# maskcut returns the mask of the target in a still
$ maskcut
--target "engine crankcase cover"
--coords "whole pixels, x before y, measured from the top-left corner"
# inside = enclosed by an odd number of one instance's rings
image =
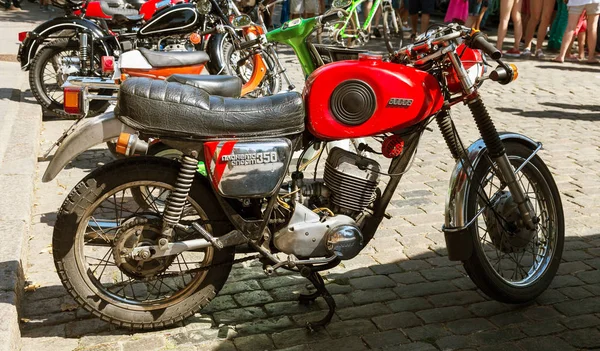
[[[213,141],[204,143],[204,149],[205,161],[212,184],[221,196],[228,197],[264,197],[274,195],[283,180],[291,158],[291,140],[284,138],[250,141],[239,140]]]
[[[278,231],[274,235],[274,244],[277,249],[287,254],[292,254],[300,258],[319,257],[323,257],[330,256],[336,252],[335,250],[347,252],[356,250],[357,254],[362,248],[362,236],[361,234],[360,247],[350,248],[351,242],[349,233],[336,235],[339,230],[350,227],[354,227],[360,233],[355,221],[350,217],[343,215],[336,215],[332,217],[328,217],[322,222],[319,215],[300,203],[296,203],[294,213],[287,226]],[[359,243],[355,241],[352,243],[358,245]],[[345,260],[346,257],[339,256]]]

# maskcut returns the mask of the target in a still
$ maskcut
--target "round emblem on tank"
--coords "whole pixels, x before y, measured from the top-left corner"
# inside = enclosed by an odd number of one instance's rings
[[[335,119],[344,124],[354,126],[362,124],[371,118],[376,108],[376,98],[373,89],[366,83],[360,80],[348,80],[338,85],[333,91],[330,98],[330,110]]]

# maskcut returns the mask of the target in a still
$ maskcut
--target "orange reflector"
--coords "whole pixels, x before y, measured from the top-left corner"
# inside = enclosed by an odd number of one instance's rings
[[[116,152],[125,155],[127,154],[129,141],[131,135],[128,133],[122,132],[119,136],[116,146]]]
[[[82,109],[82,98],[83,94],[82,93],[83,89],[79,87],[65,87],[63,91],[64,95],[64,112],[71,114],[80,114]]]
[[[201,37],[198,33],[192,33],[189,38],[190,42],[195,45],[200,44],[202,38]]]
[[[510,66],[513,71],[512,81],[515,81],[518,77],[518,69],[516,65],[514,64],[510,64]]]
[[[125,74],[121,74],[120,78],[121,82],[125,81],[128,76]]]

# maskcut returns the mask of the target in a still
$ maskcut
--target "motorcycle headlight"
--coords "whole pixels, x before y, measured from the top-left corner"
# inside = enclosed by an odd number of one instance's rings
[[[196,7],[199,13],[204,15],[209,13],[211,11],[212,7],[210,0],[198,0],[196,3]]]

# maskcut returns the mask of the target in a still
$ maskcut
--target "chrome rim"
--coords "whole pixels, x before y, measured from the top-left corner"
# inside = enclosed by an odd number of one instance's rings
[[[522,247],[508,249],[510,237],[507,231],[502,229],[492,232],[490,223],[502,216],[498,212],[492,220],[483,201],[479,200],[476,213],[485,212],[477,218],[476,227],[479,247],[486,259],[487,263],[492,269],[497,277],[507,284],[514,287],[526,287],[535,283],[547,270],[556,251],[557,235],[557,216],[556,206],[549,187],[540,170],[529,162],[517,175],[517,179],[529,198],[540,221],[537,229],[533,233],[532,238]],[[500,182],[495,172],[495,167],[489,167],[480,183],[481,195],[488,199],[492,206],[496,206],[500,197],[498,194],[506,189],[501,188]],[[525,159],[511,154],[509,158],[515,169],[525,161]]]
[[[88,286],[102,297],[117,305],[127,305],[127,309],[144,310],[162,309],[181,301],[196,291],[208,273],[200,268],[211,264],[214,252],[212,248],[194,251],[186,251],[162,260],[157,259],[149,261],[140,265],[138,261],[127,261],[118,255],[124,246],[125,235],[131,235],[128,229],[135,220],[155,223],[153,227],[155,233],[160,233],[163,208],[158,207],[155,203],[148,201],[149,208],[142,208],[134,198],[131,190],[144,186],[154,199],[161,199],[168,195],[173,188],[170,184],[148,181],[138,181],[122,185],[110,191],[88,207],[78,227],[75,255],[78,267]],[[186,204],[187,209],[180,222],[208,221],[207,215],[198,204],[188,197]],[[152,234],[152,230],[144,230],[137,241],[137,246],[155,245],[159,235]],[[175,230],[175,240],[191,239],[191,235]],[[211,225],[204,225],[208,232],[212,231]]]

